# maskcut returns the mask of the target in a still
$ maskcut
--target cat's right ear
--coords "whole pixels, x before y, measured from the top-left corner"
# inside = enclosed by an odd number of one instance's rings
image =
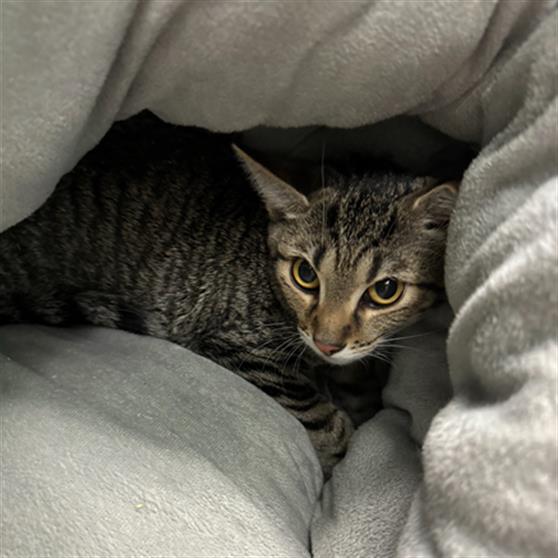
[[[412,211],[421,213],[423,217],[422,221],[427,229],[432,230],[446,230],[457,198],[459,186],[459,181],[449,181],[436,185],[431,185],[416,194],[412,199]],[[425,179],[429,182],[436,183],[429,179]]]
[[[252,184],[261,197],[272,221],[286,220],[295,218],[306,212],[309,208],[309,203],[307,198],[293,187],[278,177],[265,167],[256,161],[241,149],[233,143],[232,147],[235,153],[245,170]]]

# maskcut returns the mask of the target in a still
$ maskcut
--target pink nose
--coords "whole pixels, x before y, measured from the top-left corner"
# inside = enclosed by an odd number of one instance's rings
[[[323,353],[327,355],[331,355],[340,351],[343,347],[338,345],[332,344],[324,343],[314,338],[314,342],[317,348]]]

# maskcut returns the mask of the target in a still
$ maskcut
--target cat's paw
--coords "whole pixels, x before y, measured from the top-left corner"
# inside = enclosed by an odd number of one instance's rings
[[[331,476],[334,466],[345,456],[350,438],[354,430],[353,424],[348,414],[344,411],[331,405],[332,412],[321,429],[308,429],[310,438],[319,458],[325,478],[327,479]]]

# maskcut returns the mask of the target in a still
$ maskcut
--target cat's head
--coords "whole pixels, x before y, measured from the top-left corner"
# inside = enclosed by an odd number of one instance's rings
[[[329,175],[322,188],[307,197],[279,178],[239,149],[235,149],[253,184],[263,200],[270,218],[268,243],[276,264],[276,277],[285,302],[296,316],[300,334],[307,345],[328,363],[345,364],[371,354],[378,345],[417,318],[437,300],[443,291],[443,267],[447,226],[457,193],[457,183],[433,184],[431,179],[389,173],[354,176]]]

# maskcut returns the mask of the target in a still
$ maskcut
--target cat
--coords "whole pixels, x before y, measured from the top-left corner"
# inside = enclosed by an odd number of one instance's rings
[[[114,125],[105,138],[62,178],[48,201],[32,215],[0,235],[0,324],[26,322],[62,325],[89,323],[167,339],[209,358],[240,375],[280,403],[305,425],[327,477],[344,454],[354,426],[347,413],[319,393],[304,372],[324,364],[343,365],[365,358],[394,333],[413,321],[443,297],[443,264],[447,225],[457,194],[455,183],[433,184],[431,179],[387,172],[351,174],[327,171],[322,188],[306,196],[231,143],[230,136],[164,123],[152,115],[143,114]]]

